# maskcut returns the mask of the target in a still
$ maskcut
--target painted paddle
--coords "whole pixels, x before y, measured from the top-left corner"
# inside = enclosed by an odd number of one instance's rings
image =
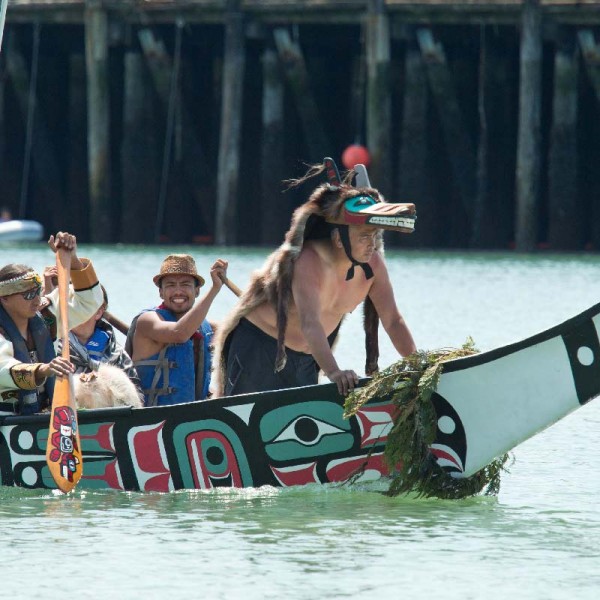
[[[71,374],[67,377],[56,377],[48,434],[46,453],[47,465],[58,488],[66,494],[74,488],[81,477],[83,469],[83,465],[77,420],[77,415]],[[68,316],[68,301],[71,258],[71,254],[60,247],[56,254],[58,277],[62,346],[62,358],[70,359]]]

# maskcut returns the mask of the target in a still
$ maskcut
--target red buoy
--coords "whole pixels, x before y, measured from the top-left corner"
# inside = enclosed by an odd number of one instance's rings
[[[367,167],[370,163],[370,154],[366,147],[359,144],[352,144],[345,149],[342,155],[342,163],[346,169],[350,170],[357,164],[363,164]]]

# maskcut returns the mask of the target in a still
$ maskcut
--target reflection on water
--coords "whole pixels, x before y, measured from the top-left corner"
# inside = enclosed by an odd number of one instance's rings
[[[600,587],[600,519],[596,504],[600,491],[595,452],[600,430],[600,403],[596,400],[517,448],[511,472],[504,476],[499,497],[449,501],[385,497],[374,487],[307,486],[302,488],[195,491],[155,494],[78,491],[70,496],[0,487],[0,515],[2,519],[3,591],[7,597],[57,597],[76,591],[77,597],[94,598],[111,593],[120,598],[162,598],[169,595],[214,598],[394,598],[398,597],[491,598],[595,598]],[[487,253],[441,253],[392,250],[386,256],[397,301],[421,349],[461,345],[471,335],[482,351],[531,335],[600,302],[600,257],[589,255],[552,256]],[[92,257],[109,294],[111,312],[128,321],[141,309],[159,302],[152,279],[167,252],[191,251],[203,276],[218,255],[230,260],[230,278],[242,288],[267,255],[267,249],[98,247],[81,247],[80,255]],[[345,320],[336,352],[341,363],[362,372],[364,357],[359,309]],[[42,245],[0,250],[0,263],[25,262],[41,270],[53,257]],[[213,306],[212,318],[221,318],[233,307],[236,298],[225,288]],[[381,366],[398,359],[384,334],[380,335]],[[33,564],[37,577],[23,576]]]

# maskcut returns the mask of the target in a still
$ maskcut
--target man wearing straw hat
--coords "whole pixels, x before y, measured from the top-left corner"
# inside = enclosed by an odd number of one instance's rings
[[[213,264],[210,271],[212,286],[199,301],[195,302],[205,281],[198,273],[194,259],[189,254],[170,254],[163,260],[159,272],[153,279],[163,302],[160,306],[142,311],[132,322],[127,338],[126,349],[132,358],[142,384],[146,406],[159,406],[183,403],[206,398],[209,393],[211,362],[210,345],[213,333],[212,327],[206,319],[209,308],[222,287],[228,265],[227,261],[219,259]]]

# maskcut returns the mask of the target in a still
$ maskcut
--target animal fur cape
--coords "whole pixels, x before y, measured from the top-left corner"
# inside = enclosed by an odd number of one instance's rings
[[[252,310],[266,302],[270,303],[276,311],[278,335],[277,342],[277,354],[275,358],[275,371],[282,370],[286,363],[286,352],[284,343],[289,307],[292,300],[292,281],[295,263],[306,240],[329,237],[332,226],[327,223],[338,220],[345,200],[360,195],[368,195],[379,201],[384,201],[377,189],[368,187],[356,188],[347,184],[336,186],[324,184],[315,189],[307,202],[296,209],[292,217],[291,226],[282,245],[267,258],[262,268],[254,272],[249,285],[234,310],[220,323],[215,336],[215,371],[213,381],[217,397],[223,394],[227,361],[229,336],[242,318],[249,314]],[[364,304],[364,324],[366,336],[366,364],[365,371],[369,375],[377,371],[377,363],[379,354],[377,338],[379,319],[373,304],[367,295]],[[377,237],[376,251],[383,255],[383,236],[381,230]],[[357,276],[362,276],[361,272],[357,270]]]

